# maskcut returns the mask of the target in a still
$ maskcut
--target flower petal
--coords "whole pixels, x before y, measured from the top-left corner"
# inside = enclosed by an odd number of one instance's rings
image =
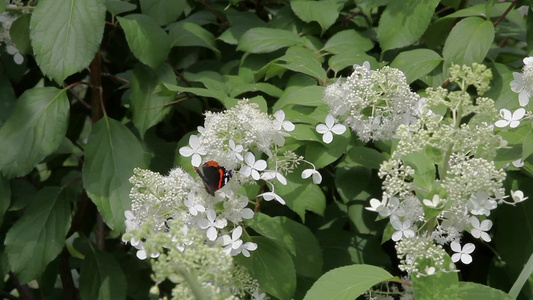
[[[329,131],[325,133],[324,134],[322,137],[323,142],[327,144],[331,143],[333,139],[333,134]]]
[[[332,128],[334,126],[335,122],[335,121],[334,117],[330,114],[329,114],[326,116],[325,123],[328,128]]]
[[[179,150],[180,155],[185,156],[183,157],[188,157],[195,153],[195,152],[192,148],[188,146],[183,146],[185,147],[181,147]]]
[[[343,134],[346,130],[346,126],[341,124],[335,124],[331,129],[332,132],[338,135],[339,135]]]
[[[326,125],[322,124],[318,124],[316,127],[316,132],[321,133],[319,134],[323,134],[329,131],[329,129]]]

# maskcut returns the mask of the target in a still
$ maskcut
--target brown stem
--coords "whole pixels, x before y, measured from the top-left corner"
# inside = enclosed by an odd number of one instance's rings
[[[20,299],[27,300],[35,300],[37,299],[27,284],[20,284],[20,282],[17,277],[14,273],[10,272],[9,275],[13,283],[13,284],[19,293],[20,297]]]
[[[516,4],[516,0],[514,0],[504,13],[497,19],[493,22],[494,27],[497,26],[498,23],[503,20],[506,16]]]
[[[102,118],[103,114],[107,115],[104,104],[102,95],[103,96],[101,84],[101,57],[98,51],[90,65],[91,81],[91,85],[92,113],[91,117],[93,124]]]
[[[261,198],[260,197],[256,197],[256,205],[254,209],[254,212],[260,211],[259,210]],[[258,195],[264,192],[265,186],[266,186],[266,182],[263,181],[258,192]]]
[[[196,0],[200,3],[208,10],[214,15],[216,16],[216,17],[222,25],[228,24],[227,23],[223,15],[221,14],[203,0]]]
[[[71,274],[71,270],[69,262],[69,254],[65,247],[60,255],[60,261],[59,270],[61,281],[62,282],[64,299],[71,300],[77,299],[77,291]]]

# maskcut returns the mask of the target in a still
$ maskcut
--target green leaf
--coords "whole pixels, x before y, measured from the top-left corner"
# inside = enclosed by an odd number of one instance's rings
[[[319,215],[323,215],[325,209],[326,201],[324,194],[318,186],[313,184],[311,179],[301,179],[301,171],[295,171],[287,176],[288,185],[283,185],[278,183],[274,186],[276,191],[286,202],[288,207],[299,215],[301,219],[305,222],[305,215],[307,209]]]
[[[326,144],[322,143],[322,139],[320,139],[320,143],[311,142],[307,145],[305,155],[306,159],[313,162],[318,169],[322,168],[326,166],[340,158],[346,152],[348,144],[350,140],[350,132],[349,127],[344,134],[340,135],[334,134],[333,140],[330,144]]]
[[[7,210],[8,209],[11,202],[11,189],[9,180],[0,174],[0,225],[2,225],[4,217],[4,215]]]
[[[291,299],[294,293],[296,286],[296,274],[294,265],[291,257],[287,251],[276,241],[263,237],[252,237],[252,241],[258,245],[257,250],[251,252],[251,257],[247,258],[243,256],[238,256],[234,258],[240,265],[244,265],[250,272],[253,278],[257,279],[261,288],[270,294],[280,299]]]
[[[0,13],[3,13],[7,7],[7,2],[5,1],[0,1]]]
[[[324,0],[326,1],[290,1],[291,8],[298,17],[303,21],[308,23],[314,21],[318,22],[322,29],[323,34],[330,26],[334,24],[339,15],[339,11],[342,7],[342,3],[340,6],[337,1]]]
[[[104,117],[94,125],[85,150],[85,162],[83,166],[83,183],[88,195],[96,205],[107,225],[111,228],[122,233],[124,229],[124,211],[130,209],[131,201],[129,194],[131,187],[129,180],[135,167],[146,168],[148,164],[147,159],[144,154],[144,150],[135,136],[121,123],[108,117]]]
[[[512,297],[508,294],[500,290],[484,285],[472,282],[466,282],[462,281],[458,283],[459,285],[459,293],[457,299],[470,300],[485,300],[489,299],[508,300],[516,299],[516,297]]]
[[[359,146],[350,148],[347,155],[350,160],[351,161],[369,168],[376,169],[380,168],[382,162],[386,159],[383,153],[371,148]]]
[[[39,1],[32,13],[30,25],[30,37],[36,60],[43,73],[60,84],[67,76],[80,71],[87,67],[94,57],[99,47],[103,34],[105,22],[105,6],[103,0],[56,0],[52,1]]]
[[[453,63],[458,64],[470,65],[475,62],[480,63],[483,61],[494,39],[494,27],[491,21],[482,19],[478,17],[469,17],[462,20],[456,24],[451,31],[443,47],[443,56],[446,62],[449,64]]]
[[[126,299],[127,283],[126,278],[120,266],[113,256],[106,252],[98,250],[88,252],[81,266],[81,272],[79,280],[79,286],[80,296],[82,300],[97,299],[107,300],[122,299]]]
[[[16,101],[16,97],[14,91],[8,78],[3,75],[0,75],[0,128],[8,120],[11,115],[15,105]]]
[[[412,44],[420,38],[428,26],[434,13],[436,7],[440,1],[436,0],[421,1],[417,0],[406,0],[402,1],[391,1],[381,16],[377,32],[379,42],[383,51],[407,46]]]
[[[334,300],[353,300],[378,283],[393,279],[393,276],[381,268],[369,265],[352,265],[334,269],[326,273],[315,282],[305,296],[304,300],[321,300],[325,299]]]
[[[361,50],[357,49],[351,49],[344,52],[331,56],[328,62],[328,64],[333,71],[337,73],[347,67],[350,67],[356,64],[361,66],[366,61],[371,62],[369,63],[373,66],[379,65],[378,64],[375,58],[365,53]]]
[[[16,19],[12,24],[10,30],[10,36],[14,44],[21,54],[28,55],[33,53],[31,46],[30,35],[30,26],[31,14],[23,14]]]
[[[277,64],[283,67],[296,72],[300,72],[308,75],[317,79],[321,82],[325,82],[327,78],[327,75],[325,71],[322,67],[320,60],[313,50],[299,46],[295,46],[288,49],[285,55],[279,58],[278,60],[286,63],[281,64]]]
[[[170,112],[171,106],[163,106],[169,103],[175,98],[171,95],[162,95],[158,94],[156,89],[161,82],[167,82],[172,84],[176,84],[176,78],[172,69],[169,65],[164,64],[155,70],[141,64],[137,64],[134,69],[132,78],[130,82],[131,86],[130,102],[133,113],[133,122],[143,137],[147,129],[153,126],[159,122]]]
[[[143,63],[148,65],[155,69],[166,59],[170,50],[170,45],[169,38],[166,32],[161,28],[157,24],[153,19],[147,16],[138,14],[131,14],[124,17],[117,17],[125,33],[127,42],[132,52],[136,58]]]
[[[182,13],[186,6],[186,0],[140,0],[141,9],[144,15],[148,15],[157,22],[160,26],[168,24],[175,21]]]
[[[196,24],[188,22],[180,22],[169,26],[170,30],[169,35],[172,42],[171,46],[198,46],[207,48],[213,51],[220,58],[221,52],[217,48],[215,36],[210,32],[202,27]]]
[[[413,181],[414,187],[419,197],[423,197],[429,200],[428,194],[431,190],[432,187],[435,180],[436,173],[435,166],[430,158],[424,153],[417,152],[415,153],[411,153],[403,156],[402,159],[405,165],[409,166],[415,170],[415,172],[413,175]]]
[[[288,250],[291,255],[294,262],[297,274],[303,276],[311,278],[318,278],[322,273],[322,251],[316,238],[309,228],[286,217],[273,217],[260,213],[255,213],[254,218],[246,222],[250,227],[263,236],[276,240]]]
[[[416,299],[454,300],[458,299],[458,275],[454,272],[450,272],[446,273],[437,271],[434,275],[422,277],[412,278],[414,295]],[[444,265],[446,266],[450,264],[451,260],[449,256],[446,255]],[[419,263],[419,268],[423,269],[425,266]]]
[[[370,182],[371,176],[371,170],[365,167],[359,166],[345,166],[343,167],[337,167],[335,171],[335,185],[341,197],[345,203],[347,203],[352,200],[363,191],[367,187]]]
[[[374,44],[372,40],[364,36],[360,33],[352,28],[348,30],[340,31],[331,37],[326,43],[323,48],[323,50],[336,54],[342,53],[356,49],[360,52],[365,52],[373,48]]]
[[[31,280],[36,279],[44,272],[46,265],[54,259],[60,252],[64,246],[65,242],[65,237],[70,226],[71,218],[70,202],[75,198],[70,189],[63,189],[56,187],[46,187],[38,192],[32,199],[31,203],[26,209],[22,217],[7,233],[5,242],[9,263],[13,271],[18,277],[21,283],[25,283]]]
[[[305,87],[293,87],[287,88],[281,96],[278,101],[275,102],[272,109],[274,112],[278,110],[283,109],[290,105],[318,106],[326,104],[323,99],[324,86],[307,86]]]
[[[415,50],[405,51],[400,53],[392,62],[390,66],[401,70],[405,73],[409,84],[416,80],[429,73],[439,65],[442,60],[439,54],[431,50],[427,49],[417,49]]]
[[[106,6],[108,11],[114,16],[115,16],[124,12],[135,10],[137,7],[137,5],[125,1],[113,0],[106,0]]]
[[[268,53],[279,49],[304,43],[303,40],[296,33],[286,30],[266,28],[252,28],[243,34],[236,49],[251,53]]]
[[[69,105],[65,90],[61,90],[52,87],[34,88],[27,90],[17,101],[11,116],[0,130],[0,154],[0,171],[9,178],[24,175],[30,172],[34,166],[58,147],[66,133],[69,110]]]
[[[521,156],[522,161],[525,161],[532,153],[533,155],[533,132],[529,132],[524,138],[522,146],[522,158]]]

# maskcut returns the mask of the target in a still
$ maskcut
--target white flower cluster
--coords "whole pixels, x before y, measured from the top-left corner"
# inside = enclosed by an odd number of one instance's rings
[[[147,170],[135,169],[133,176],[130,180],[134,186],[129,194],[132,201],[131,211],[126,212],[126,223],[127,231],[123,238],[137,248],[137,256],[141,259],[160,256],[159,250],[147,251],[150,235],[167,232],[178,220],[183,232],[200,232],[205,238],[205,243],[214,247],[220,245],[227,254],[250,256],[250,252],[258,247],[254,242],[244,242],[241,238],[244,232],[239,223],[254,216],[254,212],[247,207],[251,200],[241,193],[242,185],[254,183],[259,180],[269,183],[271,189],[257,196],[267,201],[275,200],[284,205],[284,199],[274,192],[274,179],[283,184],[287,183],[285,175],[293,170],[303,159],[292,152],[278,153],[278,147],[283,146],[285,137],[294,129],[294,124],[284,119],[283,111],[276,112],[273,117],[259,110],[256,104],[243,100],[231,109],[218,113],[206,113],[205,127],[199,129],[200,135],[191,135],[188,146],[182,147],[179,151],[181,155],[192,158],[192,163],[199,175],[194,177],[180,168],[173,169],[167,177]],[[318,184],[321,180],[320,173],[314,168],[303,170],[302,178],[311,178]],[[177,239],[174,246],[182,250],[190,246],[187,240]],[[138,234],[145,224],[149,224],[149,231]],[[262,153],[270,158],[266,160],[255,158]]]
[[[8,54],[13,56],[14,63],[21,65],[24,61],[24,57],[15,46],[11,38],[10,32],[11,26],[13,23],[19,16],[11,13],[7,11],[3,11],[5,12],[0,13],[0,46],[5,45],[5,49]],[[8,8],[11,8],[23,6],[22,0],[12,0],[8,2]]]
[[[512,112],[505,108],[501,109],[500,112],[501,119],[495,123],[495,126],[502,128],[508,126],[511,128],[515,128],[519,126],[521,121],[531,116],[531,112],[526,111],[523,107],[527,106],[533,93],[533,57],[527,57],[523,59],[524,66],[521,73],[513,72],[514,80],[510,84],[512,91],[519,94],[519,104],[521,107]]]
[[[493,161],[497,149],[505,145],[505,141],[494,133],[494,127],[488,123],[496,119],[496,111],[493,106],[493,101],[487,98],[472,99],[466,90],[469,85],[476,86],[478,93],[486,91],[490,77],[490,70],[478,64],[471,68],[455,66],[451,69],[452,82],[457,82],[462,91],[449,92],[441,88],[427,90],[428,98],[419,104],[417,120],[410,125],[400,125],[396,136],[399,140],[390,159],[381,165],[378,175],[384,179],[382,200],[372,198],[367,209],[378,213],[382,217],[388,217],[394,231],[390,238],[397,243],[396,247],[401,263],[400,268],[415,276],[426,276],[434,273],[435,269],[446,272],[456,270],[444,264],[445,253],[443,246],[448,244],[454,253],[451,257],[452,261],[468,264],[472,261],[471,253],[476,249],[473,243],[459,244],[464,231],[488,243],[492,240],[488,233],[493,223],[487,218],[500,203],[515,204],[526,199],[521,191],[511,191],[512,201],[506,201],[504,185],[505,171],[496,167]],[[447,112],[442,112],[443,107],[447,108]],[[468,122],[464,122],[466,115]]]
[[[371,141],[388,140],[394,137],[397,128],[402,124],[410,124],[416,114],[417,104],[420,98],[416,93],[411,92],[405,76],[400,70],[386,66],[378,70],[370,70],[369,62],[365,62],[362,66],[354,65],[354,72],[344,82],[340,80],[326,87],[323,100],[329,105],[331,115],[338,118],[355,132],[363,142]],[[331,125],[331,131],[338,134]]]

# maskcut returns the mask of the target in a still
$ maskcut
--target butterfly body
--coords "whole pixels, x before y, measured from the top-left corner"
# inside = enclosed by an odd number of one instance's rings
[[[222,166],[220,166],[218,162],[212,160],[205,162],[202,166],[202,171],[197,167],[193,167],[203,181],[205,187],[207,192],[213,197],[215,192],[216,191],[223,187],[231,178],[233,174],[232,170],[227,170]]]

